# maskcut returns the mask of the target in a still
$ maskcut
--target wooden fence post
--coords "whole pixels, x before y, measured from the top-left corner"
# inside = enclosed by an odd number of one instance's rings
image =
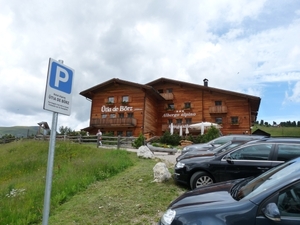
[[[120,149],[121,142],[121,138],[119,134],[118,136],[117,143],[117,149]]]

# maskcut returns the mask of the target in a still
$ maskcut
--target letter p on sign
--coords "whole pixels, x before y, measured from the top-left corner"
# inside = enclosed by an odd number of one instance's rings
[[[73,71],[67,67],[54,61],[52,61],[52,67],[50,76],[50,80],[49,85],[53,88],[66,93],[69,94],[71,93],[72,87]]]

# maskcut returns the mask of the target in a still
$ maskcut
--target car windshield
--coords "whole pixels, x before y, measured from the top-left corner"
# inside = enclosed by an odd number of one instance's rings
[[[248,199],[266,190],[271,187],[276,186],[282,183],[282,178],[287,176],[285,175],[292,173],[297,170],[299,170],[299,165],[296,164],[298,163],[291,162],[290,163],[286,163],[269,170],[261,175],[254,179],[253,179],[244,186],[240,187],[238,192],[233,197],[238,200],[244,198],[244,199]]]
[[[221,146],[217,147],[212,150],[212,152],[216,154],[221,153],[233,148],[238,146],[246,142],[236,142],[232,143],[231,141]]]

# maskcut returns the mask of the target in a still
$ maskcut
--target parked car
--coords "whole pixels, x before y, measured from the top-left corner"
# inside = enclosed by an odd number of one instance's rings
[[[300,156],[300,139],[296,138],[268,138],[266,139],[249,141],[249,142],[236,148],[218,154],[214,156],[200,157],[195,157],[187,159],[183,159],[177,162],[174,169],[174,176],[175,181],[188,185],[192,189],[213,183],[252,176],[257,176],[270,169],[289,160]]]
[[[230,225],[288,225],[300,225],[300,157],[280,165],[264,173],[256,178],[245,178],[223,182],[196,189],[185,193],[172,202],[158,223],[158,225]]]
[[[181,154],[184,154],[189,151],[198,150],[203,150],[203,146],[204,147],[211,149],[215,148],[228,142],[228,141],[235,140],[242,140],[247,141],[251,140],[258,139],[266,138],[266,136],[260,135],[243,135],[235,134],[233,135],[228,135],[219,137],[212,140],[206,143],[202,143],[189,145],[184,147],[181,152]]]
[[[176,161],[181,161],[179,160],[196,157],[201,157],[214,156],[219,153],[224,152],[237,146],[247,143],[247,141],[243,140],[232,140],[220,146],[206,149],[207,148],[202,149],[202,148],[195,150],[186,152],[186,153],[179,155],[176,159]]]

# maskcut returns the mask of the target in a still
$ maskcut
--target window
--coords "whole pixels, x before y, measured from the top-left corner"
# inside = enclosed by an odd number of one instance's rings
[[[159,94],[160,93],[163,93],[163,89],[158,89]]]
[[[300,145],[286,144],[278,144],[278,153],[277,160],[280,161],[287,161],[300,156]]]
[[[114,103],[114,97],[108,97],[108,103]]]
[[[168,88],[167,90],[166,88],[166,93],[172,93],[173,92],[172,88]]]
[[[231,117],[231,124],[238,124],[239,123],[238,118],[239,117]]]
[[[220,117],[216,118],[215,119],[215,123],[220,124],[222,124],[222,118]]]
[[[174,103],[169,103],[167,108],[169,109],[173,109],[174,111],[175,108]]]
[[[168,124],[174,123],[173,122],[173,120],[172,119],[168,119]]]
[[[132,131],[126,131],[126,136],[128,137],[132,136],[133,132],[132,134]]]
[[[127,113],[127,117],[129,118],[133,118],[133,113]]]
[[[117,136],[123,136],[123,131],[117,131]]]
[[[215,106],[221,106],[222,105],[222,101],[215,101]]]
[[[236,151],[231,154],[230,155],[232,159],[241,160],[268,160],[272,148],[272,144],[256,144],[258,145],[253,145],[242,148]]]
[[[103,114],[102,113],[101,118],[107,118],[107,114]]]
[[[119,118],[124,118],[124,113],[119,113]]]
[[[122,96],[122,102],[129,102],[129,96]]]
[[[184,119],[186,120],[186,124],[192,124],[192,120],[193,119],[189,118]]]
[[[300,192],[300,183],[298,182],[292,186],[280,192],[278,197],[277,204],[281,216],[286,217],[300,217],[300,210],[299,206]]]
[[[185,102],[184,104],[184,108],[191,108],[191,103],[189,102]]]
[[[111,115],[110,113],[110,118],[116,118],[116,114],[112,113]]]
[[[178,124],[182,124],[182,119],[176,119],[176,123]]]

